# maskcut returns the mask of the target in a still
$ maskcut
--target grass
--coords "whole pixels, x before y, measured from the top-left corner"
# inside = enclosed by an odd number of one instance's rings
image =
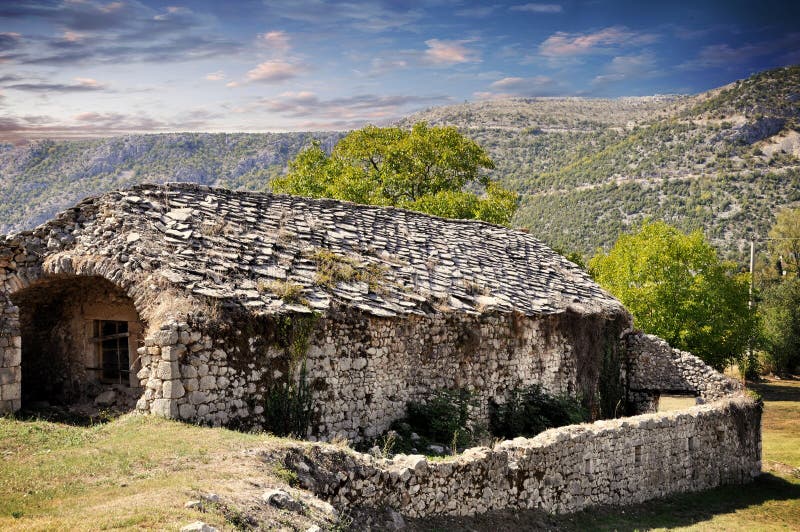
[[[306,304],[307,302],[303,296],[304,288],[301,284],[289,281],[272,280],[268,281],[259,281],[256,289],[260,292],[271,292],[287,303],[295,303]]]
[[[362,263],[355,258],[341,255],[329,250],[320,248],[313,251],[308,256],[316,262],[317,270],[315,276],[315,284],[331,288],[340,283],[357,282],[363,282],[367,284],[371,292],[379,292],[385,280],[386,269],[381,265],[370,263]]]
[[[223,492],[243,477],[242,468],[249,465],[241,457],[244,450],[274,444],[278,439],[218,429],[209,429],[147,416],[127,415],[105,424],[86,427],[66,425],[42,420],[21,420],[0,417],[0,530],[18,530],[141,529],[176,529],[198,519],[220,527],[231,528],[221,508],[210,507],[207,514],[184,508],[184,503],[202,493]],[[269,469],[258,472],[263,481],[270,482]],[[257,464],[249,474],[256,473]]]
[[[74,426],[42,420],[25,420],[0,417],[0,530],[175,529],[199,519],[222,529],[234,530],[238,508],[253,509],[260,493],[272,485],[289,490],[295,480],[273,462],[265,462],[251,449],[274,449],[282,443],[278,438],[194,426],[153,417],[127,415],[105,424]],[[538,512],[499,512],[468,519],[407,520],[411,530],[455,529],[492,530],[504,527],[579,530],[800,530],[800,381],[769,381],[751,386],[764,396],[763,439],[764,474],[751,485],[726,487],[619,508],[603,508],[555,518]],[[272,514],[259,516],[270,528],[306,529],[310,524],[304,516],[262,507]],[[184,503],[204,493],[217,493],[234,506],[208,506],[206,513],[184,508]]]

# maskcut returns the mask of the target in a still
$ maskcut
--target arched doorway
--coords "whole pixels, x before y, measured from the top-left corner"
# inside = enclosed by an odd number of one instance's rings
[[[68,406],[86,410],[99,407],[132,408],[141,392],[136,374],[139,368],[137,353],[143,328],[133,302],[122,290],[102,277],[92,276],[57,275],[46,277],[13,294],[12,300],[19,310],[19,327],[21,336],[22,408],[28,409],[46,406]]]

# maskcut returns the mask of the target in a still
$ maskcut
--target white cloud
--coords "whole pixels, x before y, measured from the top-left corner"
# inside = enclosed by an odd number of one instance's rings
[[[531,77],[507,77],[497,80],[490,84],[491,91],[473,93],[477,99],[488,99],[514,97],[552,96],[565,93],[565,87],[558,81],[547,76],[535,76]]]
[[[272,31],[258,35],[258,43],[269,48],[273,52],[278,55],[287,53],[291,48],[289,35],[283,31]]]
[[[430,63],[440,65],[455,64],[473,62],[479,62],[480,58],[477,52],[466,47],[465,44],[471,42],[470,40],[449,40],[429,39],[424,42],[428,47],[424,53],[425,60]]]
[[[214,72],[206,74],[205,79],[211,81],[220,81],[225,79],[225,75],[223,71],[219,70]]]
[[[539,53],[544,56],[551,57],[582,55],[603,52],[610,49],[633,45],[639,45],[651,43],[658,39],[657,35],[634,31],[622,26],[613,26],[591,33],[575,33],[557,32],[543,41],[539,47]]]
[[[560,4],[540,3],[526,3],[528,4],[517,5],[510,7],[510,10],[515,11],[539,13],[551,14],[560,13],[564,10]]]
[[[281,60],[269,60],[260,64],[246,73],[245,82],[277,83],[282,82],[295,77],[304,70],[301,66]],[[228,86],[236,86],[229,83]]]
[[[625,56],[617,56],[604,68],[604,72],[593,79],[592,84],[596,85],[600,84],[616,82],[652,77],[658,74],[656,57],[652,52],[646,51],[640,54]]]
[[[75,77],[74,80],[81,86],[89,88],[102,88],[105,86],[96,80],[92,78]]]

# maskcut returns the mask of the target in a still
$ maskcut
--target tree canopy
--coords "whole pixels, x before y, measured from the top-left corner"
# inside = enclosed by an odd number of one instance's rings
[[[796,209],[787,209],[780,210],[777,216],[776,221],[768,233],[769,241],[770,253],[781,261],[784,270],[795,275],[800,274],[800,208]]]
[[[727,364],[740,359],[756,329],[757,321],[748,307],[748,282],[746,276],[738,275],[733,264],[719,261],[715,251],[698,230],[688,235],[662,222],[646,222],[635,233],[621,235],[608,254],[598,254],[590,262],[590,271],[597,282],[619,299],[632,313],[636,325],[646,332],[658,335],[675,347],[692,352],[717,369],[723,369]]]
[[[271,180],[272,191],[315,197],[328,197],[375,205],[391,205],[445,217],[475,219],[508,225],[517,207],[517,194],[505,189],[488,177],[486,170],[493,169],[494,164],[482,147],[462,135],[453,127],[429,127],[424,123],[416,123],[410,131],[395,127],[384,128],[369,126],[352,132],[340,140],[329,156],[317,142],[301,152],[289,165],[289,174]]]

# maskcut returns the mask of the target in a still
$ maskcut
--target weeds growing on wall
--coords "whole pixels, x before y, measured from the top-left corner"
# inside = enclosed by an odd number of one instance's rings
[[[566,395],[554,396],[548,395],[538,384],[525,388],[512,390],[510,396],[506,402],[502,404],[490,403],[489,416],[489,431],[493,436],[506,439],[514,438],[519,436],[531,437],[550,428],[585,422],[590,419],[589,412],[584,408],[579,400]]]
[[[306,356],[311,336],[318,319],[316,313],[306,316],[286,316],[279,320],[276,333],[278,342],[286,348],[289,356],[288,370],[285,382],[273,382],[265,394],[264,407],[264,430],[279,436],[291,436],[297,438],[306,438],[311,423],[314,406],[313,394],[307,378]],[[300,371],[296,378],[293,373],[299,364]]]
[[[612,419],[626,415],[626,403],[625,390],[621,375],[621,367],[622,362],[618,350],[613,342],[607,341],[605,347],[598,386],[600,417],[603,419]]]
[[[363,451],[371,451],[388,458],[398,453],[420,453],[430,455],[441,455],[454,454],[466,447],[477,444],[486,434],[485,428],[476,423],[471,414],[472,410],[477,406],[477,402],[471,391],[464,389],[442,389],[435,392],[424,402],[407,402],[407,416],[394,421],[388,432],[372,440],[362,442],[355,447]]]
[[[297,380],[290,378],[288,382],[282,382],[274,383],[265,394],[264,409],[264,429],[278,436],[291,436],[297,438],[305,438],[310,424],[314,406],[312,393],[307,381],[306,364],[304,360],[301,366],[300,373]]]
[[[373,452],[387,458],[397,453],[420,453],[430,455],[455,454],[468,446],[490,444],[492,438],[510,439],[518,436],[531,437],[549,428],[585,422],[590,419],[590,414],[579,400],[565,395],[559,396],[548,395],[540,386],[533,386],[513,390],[507,402],[500,405],[489,403],[490,420],[488,430],[478,422],[473,415],[479,405],[475,396],[467,389],[440,389],[424,402],[408,402],[406,417],[393,422],[388,432],[370,441],[364,441],[356,447],[360,450]]]
[[[363,282],[367,284],[371,292],[380,292],[382,286],[385,282],[386,270],[382,265],[370,263],[364,263],[354,258],[338,254],[326,249],[318,249],[308,255],[316,262],[317,270],[315,277],[315,284],[331,288],[342,282]]]

